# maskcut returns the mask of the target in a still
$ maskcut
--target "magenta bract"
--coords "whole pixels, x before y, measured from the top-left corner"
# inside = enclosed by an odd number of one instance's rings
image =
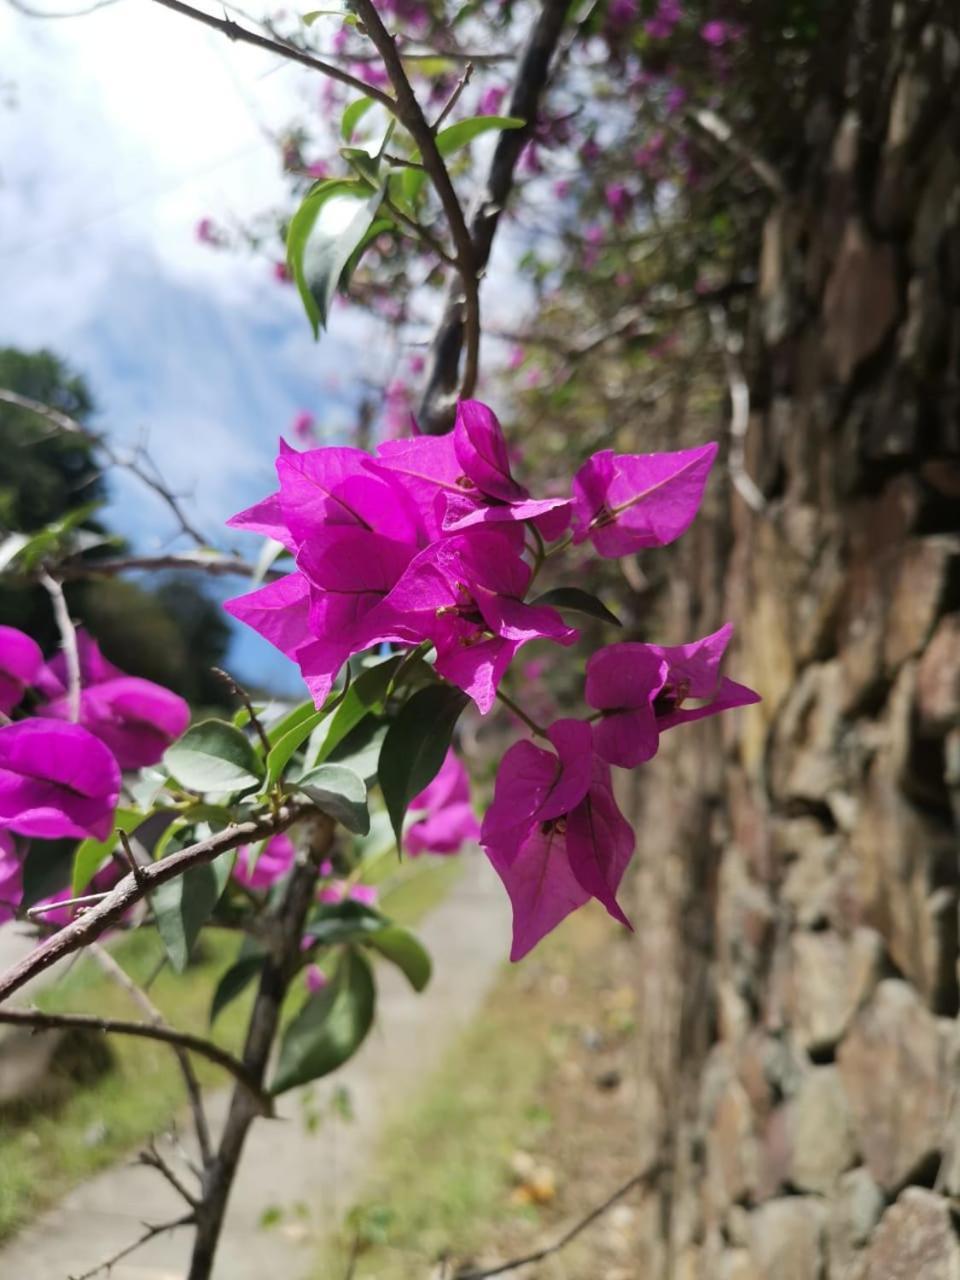
[[[8,832],[0,830],[0,925],[13,919],[22,899],[22,870],[13,839]]]
[[[547,731],[556,755],[527,741],[515,744],[505,755],[497,776],[494,798],[482,825],[481,843],[504,884],[513,905],[514,930],[511,960],[518,960],[570,913],[594,896],[621,922],[629,924],[615,897],[634,847],[633,830],[620,813],[612,793],[609,766],[593,754],[591,725],[576,720],[560,720]]]
[[[673,452],[620,456],[607,449],[594,455],[579,470],[573,481],[573,516],[574,542],[578,544],[590,539],[599,555],[613,559],[651,547],[667,545],[686,531],[699,509],[706,481],[718,448],[712,443],[696,449]]]
[[[111,834],[120,786],[120,769],[110,750],[83,726],[52,720],[30,719],[0,727],[0,828],[30,836],[49,839],[66,837],[106,839]]]
[[[409,809],[412,814],[423,813],[410,826],[404,835],[404,850],[412,856],[427,853],[448,855],[458,853],[465,842],[479,839],[480,825],[471,807],[468,775],[462,762],[450,748],[439,772],[427,788],[410,802]]]
[[[0,712],[7,714],[19,703],[27,687],[33,684],[43,664],[42,651],[33,639],[18,629],[7,626],[0,626]]]
[[[290,871],[296,856],[295,846],[288,835],[281,833],[271,838],[261,851],[254,865],[253,852],[249,846],[241,846],[238,850],[232,874],[237,881],[252,889],[268,889]]]

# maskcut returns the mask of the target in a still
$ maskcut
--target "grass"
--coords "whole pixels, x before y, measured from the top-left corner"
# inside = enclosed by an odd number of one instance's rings
[[[164,1131],[184,1110],[183,1084],[170,1049],[158,1043],[115,1037],[111,1040],[113,1063],[104,1074],[88,1070],[80,1081],[54,1078],[38,1103],[0,1109],[0,1242],[40,1210],[57,1200],[72,1186],[127,1155],[152,1134]],[[181,1029],[205,1034],[210,1001],[218,979],[235,956],[239,943],[237,935],[210,929],[203,935],[201,955],[184,976],[163,968],[149,989],[151,997],[172,1023]],[[455,858],[408,864],[397,874],[395,862],[383,884],[382,909],[398,921],[412,927],[445,897],[460,871]],[[46,1011],[93,1012],[106,1017],[142,1018],[129,995],[104,977],[92,958],[81,957],[66,978],[39,994],[35,1003]],[[142,985],[156,969],[162,952],[155,932],[143,930],[119,940],[111,952],[132,977]],[[252,992],[229,1007],[217,1022],[214,1039],[234,1051],[240,1047]],[[225,1074],[200,1058],[194,1063],[203,1086],[224,1085]]]
[[[346,1274],[355,1241],[361,1246],[352,1275],[358,1280],[407,1280],[410,1276],[432,1274],[431,1265],[440,1257],[470,1258],[504,1233],[535,1231],[541,1212],[518,1194],[513,1159],[517,1152],[548,1148],[552,1129],[559,1123],[549,1085],[586,1021],[597,1011],[592,1007],[610,935],[604,925],[598,935],[596,919],[576,917],[541,947],[535,959],[505,972],[482,1011],[420,1093],[389,1126],[380,1145],[375,1174],[362,1199],[345,1220],[342,1239],[327,1243],[314,1274],[317,1280]],[[579,991],[577,1007],[571,1007],[570,992]]]

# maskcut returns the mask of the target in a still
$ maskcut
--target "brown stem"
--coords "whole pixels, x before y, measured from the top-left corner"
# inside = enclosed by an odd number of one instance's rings
[[[274,920],[276,942],[262,969],[258,991],[248,1027],[243,1054],[244,1068],[262,1089],[270,1055],[276,1037],[284,998],[300,964],[300,945],[304,924],[314,897],[320,867],[333,842],[334,822],[319,814],[310,837],[308,853],[296,865]],[[258,1113],[245,1089],[234,1090],[216,1158],[205,1173],[203,1196],[196,1215],[197,1228],[188,1280],[209,1280],[230,1194],[250,1126]]]
[[[263,1094],[261,1085],[245,1064],[207,1039],[164,1026],[102,1017],[94,1015],[45,1012],[31,1009],[0,1009],[0,1023],[32,1027],[38,1031],[66,1028],[86,1029],[156,1041],[198,1054],[226,1070],[238,1081],[238,1086],[248,1098],[255,1113],[260,1114],[273,1108],[270,1099]]]
[[[358,91],[362,94],[378,101],[390,111],[394,113],[396,105],[389,95],[333,65],[322,60],[293,44],[250,31],[229,19],[221,19],[193,7],[180,0],[154,0],[154,2],[210,27],[232,40],[260,48],[275,55],[298,63],[323,74]]]
[[[525,120],[524,128],[501,132],[485,182],[470,217],[469,230],[475,279],[479,279],[487,265],[499,221],[512,189],[517,162],[536,125],[542,95],[548,80],[552,61],[559,42],[571,0],[544,0],[521,57],[508,114]],[[430,367],[419,413],[420,426],[429,433],[440,434],[449,429],[454,411],[461,353],[466,339],[469,361],[472,338],[469,305],[466,313],[458,291],[451,289],[432,346]],[[465,372],[460,385],[460,395],[471,395],[474,385]]]
[[[382,59],[396,96],[395,113],[417,145],[421,160],[438,194],[454,243],[459,281],[462,286],[462,298],[457,288],[467,353],[459,391],[464,397],[473,393],[478,371],[480,330],[479,286],[479,270],[474,244],[458,197],[445,162],[438,148],[434,131],[428,122],[412,87],[395,41],[383,23],[373,0],[356,0],[356,10],[370,38]]]
[[[315,805],[289,801],[273,813],[230,826],[205,840],[166,856],[162,860],[143,867],[139,878],[130,873],[115,886],[103,900],[47,939],[0,976],[0,1003],[40,973],[101,936],[107,929],[120,923],[129,909],[144,898],[147,892],[184,874],[191,869],[209,863],[222,854],[239,846],[283,831],[300,819],[320,813]]]

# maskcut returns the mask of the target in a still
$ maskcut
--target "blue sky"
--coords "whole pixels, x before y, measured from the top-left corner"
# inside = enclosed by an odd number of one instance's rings
[[[222,527],[225,518],[270,490],[276,440],[300,407],[313,410],[333,439],[350,427],[350,385],[361,366],[365,376],[387,375],[375,358],[389,344],[370,341],[370,322],[342,307],[319,345],[314,344],[294,290],[274,282],[267,262],[203,248],[194,241],[194,225],[200,216],[244,220],[284,200],[276,149],[267,136],[305,110],[317,110],[318,86],[310,74],[243,47],[141,0],[122,3],[70,22],[39,22],[0,10],[0,45],[6,55],[0,78],[13,84],[14,105],[0,112],[0,343],[54,349],[85,375],[97,399],[100,426],[120,440],[144,439],[173,489],[188,494],[193,518],[219,545],[244,545]],[[170,549],[172,525],[162,505],[130,480],[116,478],[109,520],[141,550]],[[230,662],[238,674],[292,693],[301,688],[295,670],[255,636],[239,627]]]

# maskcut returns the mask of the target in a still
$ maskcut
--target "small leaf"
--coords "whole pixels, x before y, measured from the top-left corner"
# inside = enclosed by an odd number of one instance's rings
[[[400,849],[404,815],[409,802],[433,780],[442,765],[457,721],[468,701],[467,695],[453,686],[439,683],[422,688],[407,701],[388,730],[379,756],[378,777],[397,843]]]
[[[595,595],[575,587],[558,587],[544,593],[530,602],[533,606],[551,606],[557,609],[580,613],[617,626],[623,626],[615,614],[604,605]]]
[[[389,925],[363,939],[364,944],[378,952],[397,966],[405,975],[416,992],[422,991],[428,983],[432,972],[432,964],[429,954],[416,937],[408,930],[397,925]]]
[[[367,1035],[373,1020],[375,1001],[375,987],[369,963],[364,956],[349,950],[344,955],[330,984],[308,998],[283,1035],[276,1075],[270,1090],[274,1095],[330,1074],[353,1056]]]
[[[236,850],[218,856],[213,862],[195,868],[153,890],[148,896],[155,917],[158,930],[173,969],[179,973],[185,970],[198,935],[215,908],[229,879],[235,861]]]
[[[231,1003],[241,995],[260,972],[265,962],[266,954],[260,951],[255,951],[239,957],[229,969],[222,976],[213,995],[209,1016],[209,1025],[212,1026],[219,1015]]]
[[[72,896],[80,896],[101,865],[117,846],[119,831],[129,833],[146,820],[146,816],[137,810],[125,809],[118,809],[115,814],[113,831],[108,839],[101,841],[91,838],[83,840],[77,847],[73,862],[72,883]]]
[[[389,925],[389,921],[376,909],[348,898],[341,902],[333,904],[321,904],[313,910],[304,928],[304,935],[311,938],[317,945],[328,946],[355,941],[380,932]]]
[[[366,786],[362,778],[351,769],[339,764],[323,764],[310,770],[295,783],[296,787],[305,793],[326,813],[355,834],[364,835],[369,831],[370,821]]]
[[[449,125],[435,136],[438,149],[443,157],[452,154],[483,134],[491,131],[523,128],[526,122],[516,117],[494,116],[478,116]],[[409,206],[414,206],[427,179],[427,173],[421,169],[407,169],[401,175],[401,189],[404,202]],[[411,158],[415,161],[421,161],[420,150],[415,150]]]
[[[252,744],[242,731],[223,721],[207,720],[191,727],[165,753],[163,762],[173,777],[189,790],[200,792],[232,793],[259,785],[263,775],[263,766]]]
[[[364,96],[349,104],[344,111],[341,122],[341,137],[349,143],[357,126],[362,118],[374,106],[374,99]]]
[[[344,268],[372,222],[382,200],[382,186],[372,187],[366,183],[334,179],[319,184],[310,191],[291,220],[287,234],[287,252],[289,269],[295,280],[316,337],[321,327],[325,327],[332,299]]]
[[[315,711],[303,718],[274,743],[267,757],[267,766],[263,789],[268,792],[279,780],[294,754],[323,719],[326,712]]]
[[[334,714],[313,759],[314,764],[322,763],[360,722],[370,713],[381,709],[390,683],[402,660],[400,656],[394,656],[361,673],[354,680]]]

